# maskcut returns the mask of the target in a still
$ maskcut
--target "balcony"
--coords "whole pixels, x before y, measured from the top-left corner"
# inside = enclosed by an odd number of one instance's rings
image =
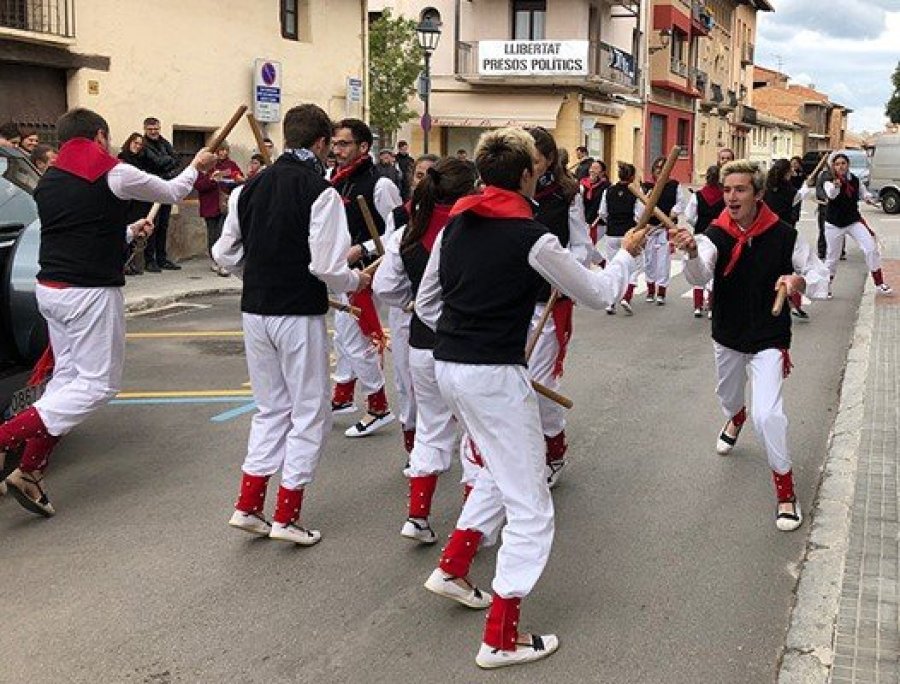
[[[675,74],[684,78],[688,78],[689,68],[687,64],[673,57],[670,62],[670,71]]]
[[[746,124],[754,125],[758,123],[757,110],[749,105],[742,105],[740,108],[740,121]]]
[[[75,0],[3,0],[0,4],[0,36],[13,36],[22,35],[23,37],[43,39],[58,43],[55,39],[75,39],[74,22]]]
[[[754,57],[755,45],[748,43],[746,43],[741,46],[741,66],[746,66],[750,65],[754,63]]]
[[[690,75],[691,85],[701,94],[701,100],[705,101],[708,100],[709,80],[708,74],[704,71],[694,68],[690,68]]]
[[[691,15],[693,34],[698,35],[705,36],[709,34],[713,27],[715,22],[706,5],[702,0],[691,0]]]
[[[609,93],[632,94],[636,92],[640,76],[635,57],[624,51],[600,41],[575,40],[567,41],[491,41],[457,42],[458,79],[474,84],[535,85],[565,85],[596,88]]]

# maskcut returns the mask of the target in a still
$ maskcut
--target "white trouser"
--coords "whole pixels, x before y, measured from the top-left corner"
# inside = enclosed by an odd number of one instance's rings
[[[417,412],[416,399],[410,367],[410,356],[409,337],[412,314],[407,313],[396,307],[390,307],[388,317],[390,333],[394,380],[397,393],[397,401],[399,405],[398,417],[404,430],[415,429],[417,424],[416,419]]]
[[[381,366],[379,353],[372,344],[370,339],[363,334],[357,320],[347,313],[336,310],[334,317],[334,344],[336,359],[336,367],[334,373],[335,380],[340,383],[348,382],[354,379],[359,379],[362,390],[367,396],[381,389],[385,383],[383,371]]]
[[[611,261],[622,247],[623,237],[616,237],[606,236],[605,240],[606,254],[607,261]],[[643,270],[643,261],[639,259],[637,265],[632,274],[629,283],[632,285],[636,285],[638,281],[638,276]]]
[[[66,434],[94,411],[106,404],[117,394],[121,386],[124,364],[125,340],[124,300],[121,288],[52,288],[37,284],[36,291],[39,310],[47,321],[50,341],[55,361],[53,374],[44,394],[34,405],[49,433],[55,436]]]
[[[751,404],[749,412],[757,435],[764,445],[770,468],[782,475],[792,469],[787,446],[787,432],[788,422],[784,412],[782,392],[783,378],[783,357],[780,349],[767,349],[755,354],[738,352],[714,342],[717,383],[716,391],[724,414],[729,420],[745,406],[745,388],[748,374],[751,382]]]
[[[554,320],[552,314],[548,318],[528,363],[528,368],[532,378],[536,381],[555,391],[559,391],[561,384],[561,377],[554,377],[553,370],[559,349],[559,345],[556,335]],[[542,396],[537,396],[541,426],[544,435],[551,437],[558,435],[566,427],[565,409],[557,403]],[[538,303],[536,307],[529,328],[528,339],[531,339],[546,305]]]
[[[647,239],[644,254],[644,264],[648,283],[654,283],[658,286],[667,287],[670,281],[671,261],[671,255],[666,231],[662,230]]]
[[[296,489],[311,482],[331,426],[332,419],[329,400],[328,345],[325,316],[266,316],[244,313],[242,317],[247,362],[253,394],[258,410],[252,420],[246,456],[242,470],[251,475],[269,476],[282,469],[282,485],[289,489]]]
[[[456,440],[456,426],[452,412],[439,391],[435,375],[435,363],[432,350],[409,348],[409,363],[416,400],[416,434],[415,443],[409,459],[409,466],[404,472],[407,477],[416,477],[442,473],[450,468]]]
[[[867,267],[870,272],[879,270],[881,266],[881,260],[876,241],[867,228],[861,223],[857,222],[843,228],[838,227],[826,222],[824,230],[827,248],[825,263],[832,277],[836,274],[839,259],[843,246],[845,236],[849,235],[855,240],[864,253]]]
[[[441,392],[453,412],[477,444],[484,462],[457,523],[457,529],[476,529],[490,539],[506,518],[492,586],[494,591],[505,597],[523,597],[530,593],[546,565],[554,537],[554,511],[545,473],[545,446],[539,423],[537,399],[530,383],[530,375],[526,368],[515,365],[473,365],[436,361],[436,377]]]

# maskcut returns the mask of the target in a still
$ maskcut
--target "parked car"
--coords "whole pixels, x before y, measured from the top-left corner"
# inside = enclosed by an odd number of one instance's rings
[[[885,212],[889,214],[900,213],[900,135],[883,135],[878,138],[871,164],[870,189],[877,195]]]
[[[22,408],[21,404],[35,400],[34,392],[21,392],[35,362],[47,346],[46,324],[39,312],[35,292],[40,236],[40,227],[36,205],[32,196],[40,175],[24,154],[17,149],[0,147],[0,413]]]

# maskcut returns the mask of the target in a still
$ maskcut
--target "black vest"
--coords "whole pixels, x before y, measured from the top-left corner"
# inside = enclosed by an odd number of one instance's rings
[[[582,184],[583,191],[583,196],[586,222],[590,226],[597,218],[603,194],[610,185],[609,181],[602,181],[592,190],[590,199],[588,199],[588,188]]]
[[[324,315],[328,309],[327,289],[324,283],[310,273],[309,229],[312,204],[331,186],[313,168],[290,155],[284,153],[266,173],[259,174],[243,186],[237,208],[245,256],[241,310],[247,313],[263,315]]]
[[[631,228],[635,226],[634,213],[636,198],[628,189],[628,184],[619,182],[609,187],[606,191],[606,201],[608,217],[606,221],[606,234],[611,237],[622,237]]]
[[[563,247],[568,247],[570,239],[569,218],[569,212],[570,202],[567,202],[562,192],[558,189],[538,199],[536,196],[537,207],[534,218],[558,238]],[[551,285],[543,280],[537,296],[537,302],[544,303],[549,300]]]
[[[724,270],[730,259],[732,249],[736,241],[722,229],[713,223],[704,233],[716,246],[718,254],[715,267],[712,321],[712,336],[715,341],[733,350],[744,353],[755,353],[769,348],[788,349],[791,341],[791,319],[789,307],[785,306],[778,317],[771,315],[776,293],[774,287],[779,276],[793,274],[792,255],[798,232],[786,222],[780,222],[777,226],[754,238],[744,246],[741,256],[735,267],[728,276],[724,276]]]
[[[783,183],[774,189],[767,189],[764,195],[764,201],[774,213],[778,215],[780,219],[791,225],[794,225],[794,205],[793,201],[797,191],[788,183]]]
[[[109,188],[106,174],[93,183],[55,167],[50,167],[37,185],[34,195],[41,224],[41,237],[39,253],[40,270],[37,276],[38,280],[55,281],[79,287],[122,287],[125,283],[123,272],[126,246],[126,219],[129,203],[116,197]]]
[[[849,182],[852,189],[852,195],[848,197],[846,193],[846,180],[837,197],[828,201],[825,221],[837,227],[846,227],[857,222],[861,222],[861,217],[858,204],[859,200],[859,179],[855,176],[850,176]]]
[[[697,221],[693,231],[696,234],[704,233],[709,226],[721,213],[725,207],[724,198],[719,199],[715,204],[711,205],[708,204],[702,193],[698,192],[695,194],[697,201]]]
[[[657,206],[664,214],[670,215],[677,202],[678,181],[671,179],[668,180],[658,201]],[[649,195],[654,187],[654,183],[643,183],[645,193]],[[653,215],[648,223],[653,226],[661,225],[661,220]]]
[[[369,157],[349,176],[334,187],[342,197],[346,210],[352,245],[362,244],[372,239],[356,197],[362,195],[365,199],[368,205],[379,235],[384,235],[385,229],[384,221],[376,208],[374,200],[374,192],[375,186],[381,177]]]
[[[401,259],[412,286],[413,299],[417,296],[418,291],[430,254],[421,242],[417,242],[408,249],[401,251]],[[422,322],[414,312],[410,324],[409,345],[414,348],[432,350],[435,345],[435,333]]]
[[[542,280],[528,263],[528,255],[536,241],[548,232],[541,224],[529,219],[488,219],[466,212],[454,219],[443,229],[439,275],[442,292],[443,310],[438,322],[434,354],[435,359],[468,364],[511,365],[526,365],[524,351],[530,321],[533,314],[537,292]]]

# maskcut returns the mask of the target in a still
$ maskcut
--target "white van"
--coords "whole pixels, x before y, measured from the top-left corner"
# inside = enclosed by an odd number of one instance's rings
[[[875,151],[872,159],[870,177],[870,190],[877,195],[885,212],[889,214],[895,214],[900,212],[900,134],[884,134],[877,139]]]

